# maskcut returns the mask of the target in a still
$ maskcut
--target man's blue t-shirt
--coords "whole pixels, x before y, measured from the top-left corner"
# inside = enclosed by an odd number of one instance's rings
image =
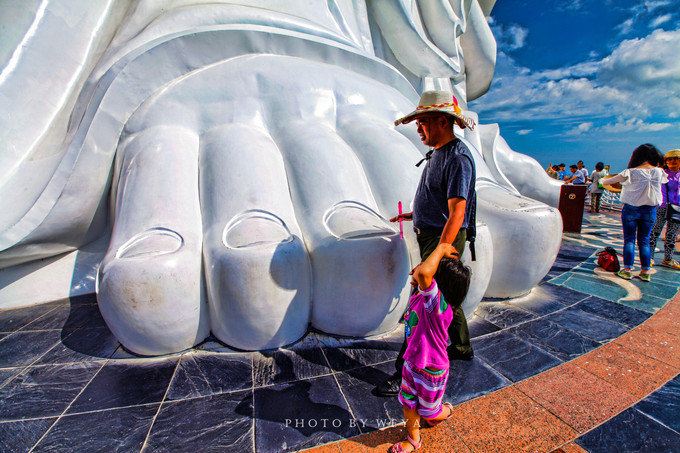
[[[476,200],[475,184],[476,174],[473,157],[465,144],[460,139],[455,139],[439,149],[434,150],[423,171],[415,197],[413,215],[414,226],[420,229],[429,230],[442,230],[448,219],[448,198],[462,198],[466,200],[466,208],[464,220],[461,229],[469,226],[470,216]]]

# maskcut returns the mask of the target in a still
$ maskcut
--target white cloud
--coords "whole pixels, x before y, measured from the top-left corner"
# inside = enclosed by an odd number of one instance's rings
[[[528,33],[528,29],[516,24],[511,24],[507,26],[500,24],[496,24],[492,17],[488,19],[492,31],[500,49],[505,50],[516,50],[524,47]]]
[[[533,130],[534,129],[521,129],[516,132],[517,134],[522,136],[530,134]]]
[[[654,10],[671,4],[671,0],[652,0],[650,1],[645,1],[643,5],[645,9],[649,12],[653,12]]]
[[[585,122],[568,131],[563,135],[568,136],[577,136],[586,134],[590,136],[606,134],[616,134],[618,135],[626,133],[647,132],[658,132],[672,127],[673,123],[664,123],[654,122],[648,123],[639,118],[634,118],[624,119],[620,118],[614,122],[610,122],[598,127],[593,127],[593,122]]]
[[[599,60],[585,61],[572,66],[545,71],[532,71],[520,65],[511,57],[502,51],[498,54],[495,78],[490,91],[484,97],[472,103],[471,108],[479,112],[482,122],[486,116],[495,121],[524,121],[551,120],[553,125],[562,125],[566,134],[575,135],[598,133],[603,134],[614,134],[618,131],[656,132],[680,125],[671,122],[673,118],[680,118],[680,61],[677,55],[680,44],[680,29],[673,31],[656,30],[644,38],[624,40],[607,56]],[[647,121],[654,114],[655,122]]]
[[[620,35],[625,35],[632,31],[634,25],[643,15],[648,17],[658,9],[663,8],[672,4],[672,0],[649,0],[632,6],[629,10],[632,15],[633,16],[615,27],[619,32]],[[671,14],[666,14],[653,19],[650,23],[650,28],[656,28],[661,24],[666,22],[671,19]]]
[[[670,14],[664,14],[666,15],[659,16],[652,20],[650,24],[650,27],[655,28],[662,24],[663,24],[667,22],[671,19],[672,15]]]
[[[561,3],[557,8],[557,9],[562,11],[569,10],[574,11],[579,10],[582,8],[583,4],[582,5],[582,0],[571,0],[571,2],[565,4]]]
[[[671,123],[646,123],[642,120],[638,118],[633,118],[625,120],[620,120],[613,124],[608,124],[603,126],[598,129],[604,132],[612,133],[633,132],[655,132],[663,130],[673,126]]]
[[[570,136],[574,136],[581,135],[588,132],[589,131],[593,128],[593,122],[582,122],[576,127],[567,131],[564,135]]]
[[[622,35],[628,34],[632,29],[634,23],[634,19],[630,18],[621,23],[614,28],[620,31],[618,32]]]

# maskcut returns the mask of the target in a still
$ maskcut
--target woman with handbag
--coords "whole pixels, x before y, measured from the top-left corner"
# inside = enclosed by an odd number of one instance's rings
[[[665,169],[668,181],[662,188],[662,196],[663,200],[657,211],[657,219],[652,231],[650,246],[653,252],[656,246],[656,242],[661,233],[663,226],[667,221],[667,226],[664,247],[664,258],[661,265],[680,271],[680,264],[677,260],[673,259],[673,254],[675,247],[675,241],[677,234],[680,229],[680,149],[674,149],[666,153],[664,157]]]
[[[629,280],[633,277],[632,272],[634,260],[636,238],[640,256],[641,270],[638,277],[645,282],[651,281],[650,267],[651,261],[650,237],[656,218],[656,211],[662,200],[661,185],[667,182],[666,174],[660,167],[663,163],[663,156],[655,146],[650,144],[642,144],[635,149],[628,164],[628,168],[617,175],[603,180],[603,184],[608,185],[620,183],[622,187],[621,200],[624,204],[621,217],[624,237],[624,246],[623,255],[624,267],[616,274],[620,277]]]

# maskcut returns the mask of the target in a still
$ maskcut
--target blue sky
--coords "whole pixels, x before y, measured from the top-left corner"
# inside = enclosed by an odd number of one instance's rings
[[[653,143],[663,152],[680,146],[680,0],[498,0],[488,20],[499,46],[495,76],[489,92],[468,106],[479,114],[481,123],[499,123],[502,135],[513,149],[536,158],[544,167],[550,162],[571,164],[582,158],[590,170],[600,160],[619,170],[625,167],[633,149],[641,143]]]

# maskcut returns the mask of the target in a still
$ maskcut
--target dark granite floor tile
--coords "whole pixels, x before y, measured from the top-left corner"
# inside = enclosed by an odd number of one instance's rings
[[[474,314],[482,318],[491,323],[504,328],[510,327],[536,318],[535,314],[513,306],[512,304],[504,302],[481,302]]]
[[[55,422],[56,418],[46,418],[44,419],[28,420],[4,423],[0,423],[0,450],[4,453],[23,453],[28,452],[50,427]]]
[[[119,362],[111,362],[105,365],[69,408],[68,413],[75,413],[158,402],[162,400],[177,364],[177,359],[163,359],[159,360],[146,360],[142,363],[133,361]]]
[[[202,351],[218,353],[233,354],[238,354],[243,352],[234,349],[222,343],[217,339],[213,336],[211,334],[208,338],[198,345],[194,346],[194,350],[198,351]]]
[[[534,297],[529,298],[522,298],[519,300],[513,300],[512,305],[532,313],[538,316],[544,316],[562,309],[566,307],[560,303],[554,300],[540,298]],[[541,287],[546,285],[541,285],[534,288],[532,292],[540,290]]]
[[[332,373],[323,354],[319,345],[312,346],[302,347],[295,350],[283,349],[257,352],[253,354],[253,379],[255,387],[284,383]]]
[[[13,332],[45,315],[60,306],[64,305],[64,303],[50,303],[30,307],[5,310],[0,310],[0,332]]]
[[[78,305],[62,304],[47,314],[24,326],[21,331],[34,330],[48,330],[52,329],[65,330],[71,330],[76,329],[82,326],[93,327],[101,327],[106,325],[99,311],[97,305]]]
[[[368,367],[356,368],[336,375],[338,382],[352,409],[356,422],[364,433],[369,431],[400,423],[403,418],[402,408],[396,397],[380,397],[375,394],[375,387],[393,374],[395,370],[393,361]]]
[[[33,451],[38,452],[61,452],[74,450],[84,452],[121,452],[140,451],[159,404],[140,406],[89,413],[61,417],[45,437],[38,443]]]
[[[619,336],[628,331],[628,327],[618,323],[574,307],[570,307],[560,312],[547,316],[546,319],[584,336],[600,342],[606,342]]]
[[[199,353],[197,354],[185,354],[181,359],[167,394],[167,400],[174,400],[204,396],[247,389],[252,387],[252,354],[248,353],[228,355],[222,354]]]
[[[269,387],[254,389],[256,427],[256,452],[261,453],[270,452],[293,451],[361,434],[333,376],[325,376],[317,378]]]
[[[546,319],[538,319],[512,329],[512,333],[525,340],[537,346],[564,361],[573,359],[591,350],[601,346],[600,342],[582,336],[575,332],[550,321]]]
[[[86,305],[72,305],[72,309],[71,318],[73,322],[83,327],[93,328],[96,327],[108,327],[100,311],[98,305],[92,305],[88,304]]]
[[[502,331],[496,334],[473,340],[472,344],[476,355],[492,366],[496,370],[514,382],[518,381],[537,374],[561,363],[559,359],[531,344],[506,331]]]
[[[444,400],[450,402],[455,405],[499,389],[511,383],[507,379],[477,357],[470,361],[458,361],[452,362]]]
[[[70,297],[68,302],[72,305],[78,305],[95,304],[99,303],[97,301],[96,294],[92,293],[88,294],[84,294]]]
[[[0,417],[5,420],[14,420],[28,418],[48,417],[60,415],[97,372],[101,366],[100,364],[69,364],[67,365],[58,365],[31,367],[15,378],[4,387],[0,389]]]
[[[107,327],[101,327],[95,328],[83,327],[70,332],[62,332],[62,336],[66,334],[60,343],[46,353],[36,364],[45,364],[104,360],[111,357],[120,344]]]
[[[622,452],[678,452],[680,444],[680,434],[665,427],[632,408],[625,411],[592,431],[577,439],[576,443],[591,453],[608,453],[613,451]]]
[[[148,438],[146,452],[253,452],[253,428],[252,390],[164,403]]]
[[[680,432],[680,377],[679,375],[660,389],[653,393],[639,403],[634,407],[641,412],[658,421],[677,432]]]
[[[643,322],[651,316],[652,314],[598,297],[592,296],[574,306],[576,308],[619,323],[631,328],[636,326]]]
[[[4,386],[8,382],[22,371],[24,367],[18,367],[14,368],[6,368],[0,369],[0,387]]]
[[[403,328],[395,330],[392,334],[376,339],[363,339],[349,340],[335,339],[336,343],[331,345],[327,343],[323,346],[324,352],[333,370],[338,371],[343,371],[359,367],[372,365],[396,359],[403,343],[404,337]]]
[[[0,367],[13,367],[30,364],[60,342],[61,336],[61,332],[57,330],[52,331],[26,332],[21,331],[13,333],[0,341]]]
[[[525,310],[539,316],[543,316],[562,309],[588,297],[588,295],[568,288],[550,283],[545,283],[532,289],[531,293],[523,297],[512,300],[511,305],[518,308]]]
[[[559,303],[565,306],[569,306],[588,297],[588,295],[562,286],[547,283],[532,290],[532,294],[535,294],[537,299],[548,299]]]
[[[475,315],[468,323],[468,326],[470,338],[473,338],[495,332],[501,329],[500,327],[481,318]]]

